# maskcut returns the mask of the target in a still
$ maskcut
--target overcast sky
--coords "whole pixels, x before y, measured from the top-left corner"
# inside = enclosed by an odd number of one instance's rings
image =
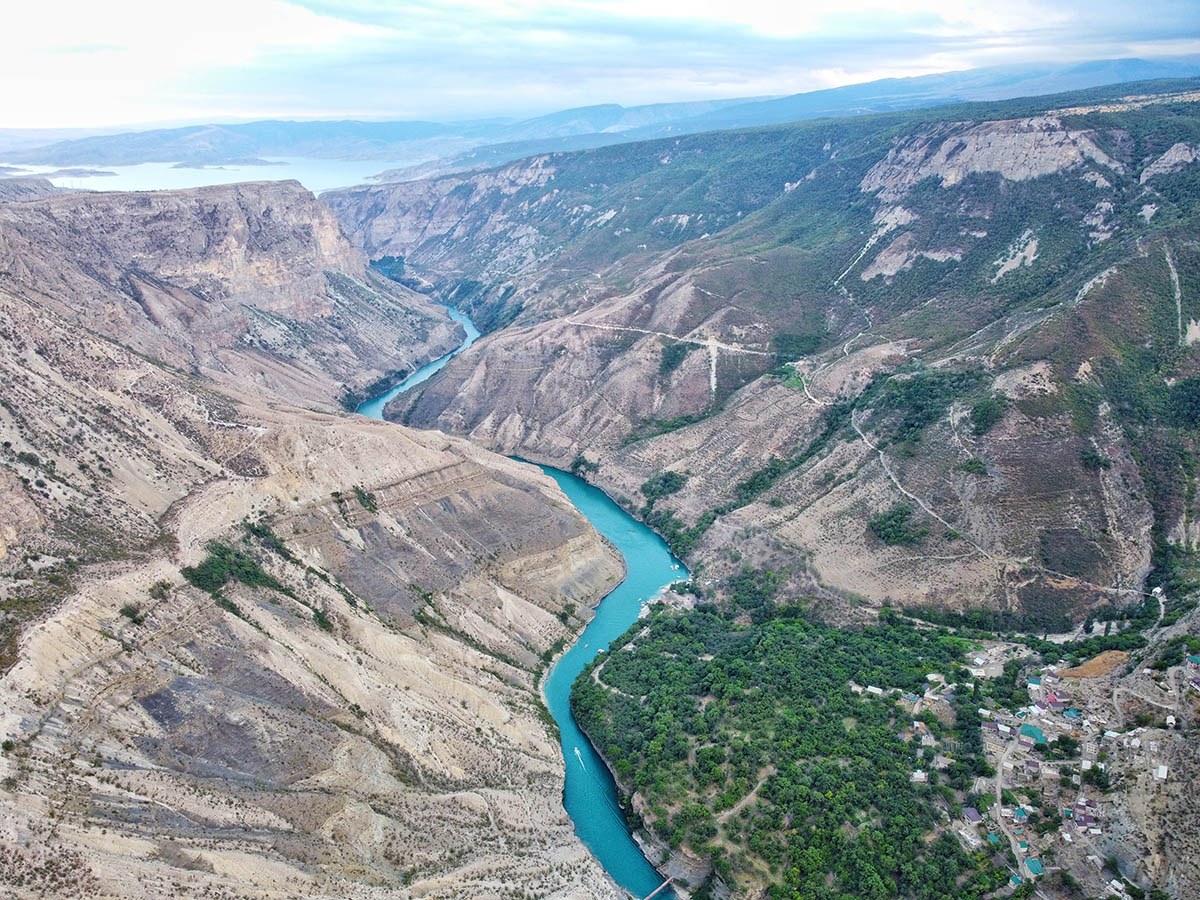
[[[0,14],[7,40],[0,58],[0,128],[86,126],[244,117],[370,117],[446,119],[494,115],[524,115],[601,102],[636,103],[790,93],[875,79],[1007,63],[1200,53],[1200,0],[988,0],[962,3],[945,0],[841,0],[813,3],[760,0],[566,0],[557,3],[532,0],[210,0],[186,4],[170,0],[20,0]]]

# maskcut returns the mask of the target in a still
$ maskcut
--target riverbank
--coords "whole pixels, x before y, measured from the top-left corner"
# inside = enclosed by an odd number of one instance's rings
[[[579,673],[637,620],[646,602],[675,581],[690,577],[687,568],[674,556],[658,534],[634,518],[602,490],[561,469],[527,460],[520,461],[540,466],[621,560],[623,578],[592,608],[590,619],[572,643],[557,654],[537,683],[540,695],[558,729],[564,776],[563,805],[574,825],[575,833],[600,864],[615,885],[640,899],[659,888],[664,878],[648,860],[640,845],[630,833],[610,768],[574,720],[570,707],[570,689]],[[467,316],[447,306],[450,316],[464,326],[465,339],[458,348],[422,367],[385,392],[359,405],[358,413],[381,420],[386,406],[403,392],[433,376],[480,335]],[[677,896],[669,887],[656,896],[669,900]]]

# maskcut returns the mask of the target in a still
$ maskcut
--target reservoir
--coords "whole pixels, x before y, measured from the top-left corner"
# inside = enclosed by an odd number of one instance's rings
[[[546,466],[540,468],[559,485],[571,502],[624,557],[627,578],[602,600],[590,624],[551,669],[543,684],[546,703],[560,731],[565,768],[564,807],[573,820],[576,833],[617,883],[640,899],[660,886],[663,877],[651,866],[629,833],[611,775],[588,739],[576,725],[570,709],[570,688],[584,667],[636,621],[643,605],[670,584],[690,576],[656,533],[630,516],[600,490],[567,472]],[[382,418],[383,409],[392,398],[431,377],[478,338],[479,332],[467,317],[450,308],[450,315],[464,326],[467,338],[458,349],[424,366],[385,393],[362,403],[356,411],[371,418]],[[656,897],[671,900],[676,896],[668,888]]]

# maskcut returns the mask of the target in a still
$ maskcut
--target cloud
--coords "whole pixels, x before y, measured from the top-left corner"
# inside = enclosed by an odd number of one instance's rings
[[[1148,0],[1137,5],[1113,0],[987,0],[852,0],[786,4],[773,0],[444,0],[211,0],[200,6],[145,1],[93,3],[25,4],[8,13],[5,25],[11,38],[0,61],[0,80],[20,88],[7,95],[0,127],[95,125],[152,120],[243,117],[356,115],[439,118],[530,113],[599,102],[637,103],[713,97],[781,94],[866,80],[1004,63],[1195,52],[1200,48],[1200,21],[1194,1]]]

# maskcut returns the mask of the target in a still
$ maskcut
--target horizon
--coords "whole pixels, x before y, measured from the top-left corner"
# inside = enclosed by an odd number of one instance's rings
[[[1134,11],[1112,0],[1098,4],[1022,0],[1001,12],[981,3],[912,0],[893,5],[867,0],[802,5],[780,13],[773,4],[755,0],[729,8],[720,4],[685,5],[674,0],[575,0],[552,4],[528,0],[458,0],[450,5],[411,0],[397,4],[358,0],[216,0],[200,17],[186,18],[143,0],[132,0],[114,11],[72,1],[66,10],[24,6],[10,15],[12,32],[23,38],[0,62],[0,73],[27,89],[10,96],[0,130],[140,130],[260,121],[427,121],[453,123],[484,119],[526,119],[565,109],[611,104],[629,107],[698,101],[778,97],[876,81],[1020,65],[1065,65],[1123,59],[1165,60],[1200,54],[1200,19],[1191,0],[1151,0]]]

